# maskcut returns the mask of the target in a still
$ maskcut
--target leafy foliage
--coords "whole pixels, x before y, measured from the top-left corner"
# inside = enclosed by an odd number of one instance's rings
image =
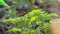
[[[27,14],[24,15],[24,16],[11,19],[8,19],[4,20],[5,23],[10,25],[13,26],[10,30],[7,31],[12,32],[20,32],[22,34],[38,34],[36,33],[41,34],[51,34],[50,27],[50,20],[52,20],[52,16],[56,15],[55,14],[51,14],[45,13],[46,12],[38,9],[34,9],[36,10],[33,10]]]

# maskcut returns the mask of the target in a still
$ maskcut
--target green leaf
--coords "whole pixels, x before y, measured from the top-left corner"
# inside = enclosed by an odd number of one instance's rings
[[[22,30],[18,28],[13,27],[15,28],[13,28],[7,31],[12,32],[20,32]]]
[[[2,0],[0,0],[0,5],[5,6],[9,6]]]

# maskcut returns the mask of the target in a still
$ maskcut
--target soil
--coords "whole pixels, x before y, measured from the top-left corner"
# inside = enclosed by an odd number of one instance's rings
[[[57,20],[53,20],[51,29],[53,34],[60,34],[60,19],[55,19]]]

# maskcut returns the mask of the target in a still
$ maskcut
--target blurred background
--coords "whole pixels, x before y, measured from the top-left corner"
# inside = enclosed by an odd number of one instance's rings
[[[55,19],[56,18],[60,18],[60,0],[1,0],[3,1],[9,6],[6,6],[0,5],[0,27],[1,25],[0,30],[0,34],[7,34],[7,33],[10,34],[8,32],[6,33],[7,29],[8,31],[11,26],[10,25],[6,25],[5,23],[1,22],[6,19],[11,19],[24,16],[24,15],[29,13],[30,12],[35,9],[39,9],[46,12],[46,13],[51,14],[49,13],[54,13],[58,15],[57,17],[52,17]],[[14,34],[18,34],[20,33],[16,33]],[[12,26],[14,27],[13,24]],[[38,25],[37,24],[37,26],[38,26]],[[45,34],[46,34],[46,33],[45,32]]]

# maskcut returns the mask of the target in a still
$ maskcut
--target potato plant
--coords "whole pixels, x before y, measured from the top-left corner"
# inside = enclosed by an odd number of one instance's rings
[[[11,19],[6,19],[2,21],[8,25],[13,26],[7,31],[10,32],[11,34],[15,33],[24,34],[51,34],[50,25],[51,27],[50,20],[52,20],[52,16],[56,15],[55,16],[57,15],[52,13],[51,14],[45,13],[46,12],[38,9],[35,9],[33,10],[27,14],[26,14],[23,16]]]

